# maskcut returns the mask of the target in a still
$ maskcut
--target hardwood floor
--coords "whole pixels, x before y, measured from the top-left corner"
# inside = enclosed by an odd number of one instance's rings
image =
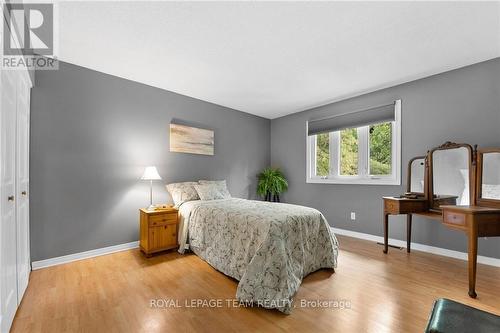
[[[423,332],[433,301],[441,297],[453,299],[500,315],[500,268],[478,264],[477,300],[467,297],[467,262],[414,251],[408,255],[405,250],[389,249],[389,255],[382,254],[382,247],[371,242],[339,236],[341,248],[336,272],[322,270],[306,277],[295,298],[295,304],[300,304],[301,300],[349,300],[351,308],[295,308],[289,316],[276,311],[257,308],[234,308],[226,306],[225,299],[234,299],[238,282],[223,275],[194,255],[183,255],[173,252],[146,259],[136,249],[44,269],[32,272],[29,285],[12,327],[12,332],[220,332],[234,331],[271,332],[289,331],[312,332]],[[223,308],[187,308],[183,306],[192,299],[221,299]],[[150,302],[157,299],[179,299],[179,308],[151,308]]]

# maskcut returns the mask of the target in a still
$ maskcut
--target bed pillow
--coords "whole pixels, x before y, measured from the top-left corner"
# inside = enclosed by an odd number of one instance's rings
[[[482,194],[482,198],[489,199],[496,199],[500,198],[500,185],[494,184],[482,184],[482,190],[481,188]]]
[[[211,184],[217,187],[223,196],[224,200],[225,199],[231,198],[231,195],[227,188],[226,180],[215,181],[203,180],[199,180],[199,182],[198,183],[202,185]]]
[[[175,207],[179,207],[183,203],[189,201],[198,200],[200,199],[196,190],[193,186],[199,184],[196,182],[184,182],[180,183],[173,183],[166,186],[167,190],[171,195],[174,202]]]
[[[194,187],[198,195],[201,200],[213,200],[224,199],[224,196],[220,189],[220,187],[216,184],[197,184],[199,185],[194,185]]]

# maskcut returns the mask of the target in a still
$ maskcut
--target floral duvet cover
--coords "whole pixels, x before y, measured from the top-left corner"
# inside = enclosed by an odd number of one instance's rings
[[[179,236],[180,252],[184,251],[186,242],[193,252],[221,272],[239,281],[236,298],[241,302],[268,308],[275,308],[285,313],[290,313],[292,306],[292,298],[297,291],[304,277],[310,273],[322,268],[335,268],[337,263],[338,243],[336,238],[323,215],[316,209],[295,205],[232,198],[230,199],[186,202],[180,208],[181,219]]]

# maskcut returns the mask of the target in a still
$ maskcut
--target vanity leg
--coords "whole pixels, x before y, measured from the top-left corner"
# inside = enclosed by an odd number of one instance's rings
[[[476,276],[477,256],[478,244],[477,246],[478,241],[477,230],[476,228],[472,227],[468,234],[468,266],[469,288],[468,295],[472,298],[476,298],[477,295],[475,291]]]
[[[389,214],[388,214],[384,212],[384,222],[383,220],[384,226],[384,248],[383,253],[388,253],[388,230]]]
[[[412,214],[407,214],[407,252],[410,253],[411,241],[412,222]]]

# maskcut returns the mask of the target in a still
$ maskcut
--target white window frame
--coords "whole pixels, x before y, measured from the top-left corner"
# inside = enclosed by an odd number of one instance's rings
[[[326,176],[316,176],[316,135],[308,136],[306,127],[306,183],[340,184],[380,185],[401,185],[401,99],[395,102],[395,119],[392,123],[392,151],[391,164],[392,175],[388,176],[380,175],[369,175],[369,126],[358,127],[358,176],[345,176],[339,175],[340,161],[340,149],[333,149],[340,147],[340,132],[331,132],[329,141],[330,153],[330,175]],[[334,158],[332,152],[334,151],[338,155]]]

